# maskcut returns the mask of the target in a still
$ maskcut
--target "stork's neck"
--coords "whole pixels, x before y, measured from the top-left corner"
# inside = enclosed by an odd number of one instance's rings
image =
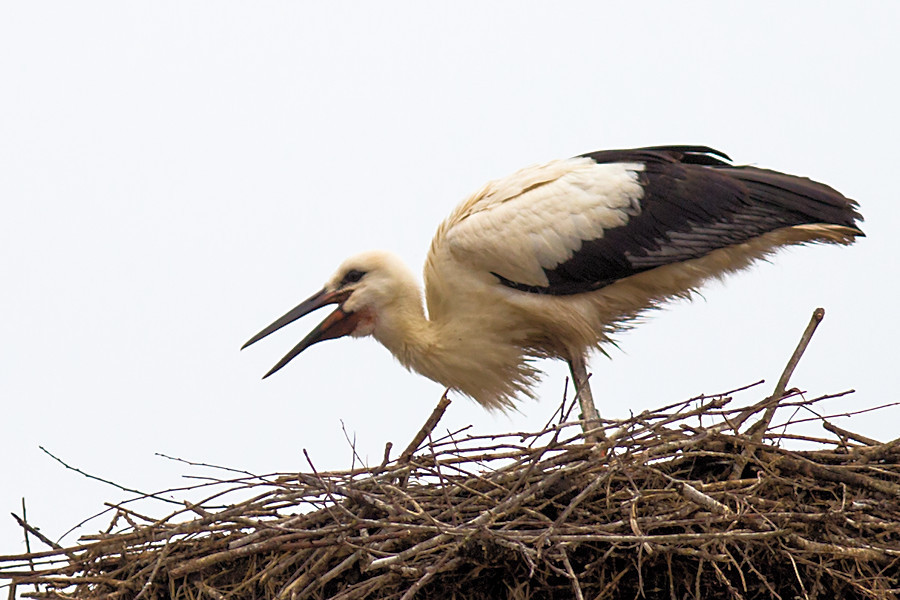
[[[530,387],[536,379],[536,372],[524,359],[522,349],[508,339],[485,327],[472,314],[447,316],[439,319],[430,319],[426,316],[420,289],[416,286],[400,291],[389,305],[382,308],[378,315],[374,335],[404,366],[448,387],[456,389],[470,396],[489,409],[512,409],[515,396],[530,393]]]
[[[385,306],[378,312],[376,325],[373,335],[383,345],[406,367],[430,377],[428,364],[440,345],[440,327],[426,317],[419,286],[408,285],[397,292],[391,303]]]

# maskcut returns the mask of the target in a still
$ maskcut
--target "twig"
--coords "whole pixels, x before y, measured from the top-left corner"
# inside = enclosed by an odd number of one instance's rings
[[[800,473],[830,481],[840,482],[880,492],[895,498],[900,498],[900,485],[849,471],[835,469],[785,451],[785,455],[776,460],[775,465]]]
[[[769,406],[766,410],[762,419],[763,423],[759,430],[759,436],[753,439],[758,442],[762,435],[767,429],[777,408],[777,403],[783,396],[788,383],[794,371],[811,340],[819,324],[824,319],[825,309],[820,307],[815,309],[807,326],[797,346],[789,360],[777,383],[774,391],[771,397],[776,401],[776,403]]]
[[[157,554],[152,571],[143,585],[139,593],[135,596],[134,600],[139,600],[150,591],[154,579],[169,553],[170,548],[169,544],[170,540],[166,540],[164,547]]]
[[[23,530],[25,545],[27,554],[31,555],[31,549],[29,533],[31,526],[27,524],[27,514],[25,500],[24,495],[21,499],[22,516],[21,521],[13,512],[12,515],[19,523]],[[35,570],[33,559],[29,558],[29,564],[33,572]]]
[[[424,574],[411,586],[407,590],[399,600],[411,600],[420,589],[437,574],[442,571],[455,569],[459,565],[464,563],[463,559],[459,558],[450,559],[451,554],[445,553],[435,564],[426,568]]]
[[[29,533],[35,536],[42,542],[55,550],[63,551],[63,547],[45,536],[37,529],[33,527],[14,513],[10,513],[20,527],[25,531],[26,535]],[[31,553],[30,543],[26,546],[27,554],[30,562],[32,556],[38,557],[38,553]]]
[[[561,550],[561,557],[567,574],[571,582],[576,600],[584,600],[584,596],[578,578],[575,573],[564,547]]]
[[[441,418],[451,402],[447,396],[447,392],[445,392],[425,423],[407,447],[401,454],[398,460],[398,464],[408,464],[413,455],[422,443],[430,434]]]
[[[807,326],[798,344],[783,371],[779,379],[761,420],[754,424],[752,433],[750,433],[752,444],[745,447],[740,457],[735,461],[730,478],[735,479],[740,479],[747,464],[753,457],[755,447],[762,439],[767,430],[783,396],[790,378],[799,362],[819,324],[823,320],[825,312],[821,307],[815,309]]]
[[[385,445],[383,456],[383,460],[378,467],[375,472],[379,473],[384,471],[390,461],[390,453],[393,446],[392,442],[388,441]]]
[[[850,439],[866,445],[867,446],[877,446],[881,445],[881,442],[839,427],[827,421],[823,421],[823,427],[827,430],[837,435],[842,438]]]
[[[356,450],[356,433],[354,432],[352,439],[346,429],[346,425],[342,419],[340,421],[342,431],[347,442],[351,448],[351,469],[355,469],[357,460],[361,465],[365,465],[365,463]]]
[[[665,477],[671,481],[676,491],[690,501],[712,512],[728,516],[735,514],[728,506],[716,500],[710,496],[700,491],[686,482],[672,477],[664,473],[660,473]]]
[[[338,544],[323,550],[317,560],[308,568],[299,570],[299,576],[289,583],[278,595],[279,598],[290,598],[299,596],[298,590],[302,590],[327,566],[328,562],[342,548]]]
[[[321,476],[316,470],[306,449],[304,447],[302,451],[313,473],[313,475],[322,487],[330,503],[325,505],[325,509],[331,514],[333,520],[338,524],[341,522],[337,515],[334,514],[332,507],[338,507],[339,504],[332,494],[331,486],[327,485]],[[303,474],[298,474],[298,478],[303,479]]]
[[[179,501],[172,500],[163,496],[156,494],[150,494],[131,488],[127,487],[106,479],[87,473],[80,469],[72,466],[68,464],[48,451],[43,446],[39,446],[39,449],[68,469],[76,472],[86,477],[112,486],[123,491],[136,494],[146,498],[153,498],[170,504],[181,505]]]
[[[208,463],[192,461],[177,457],[170,456],[160,452],[155,452],[154,455],[170,460],[183,463],[192,466],[206,467],[223,471],[245,475],[254,478],[258,478],[258,476],[248,471]]]

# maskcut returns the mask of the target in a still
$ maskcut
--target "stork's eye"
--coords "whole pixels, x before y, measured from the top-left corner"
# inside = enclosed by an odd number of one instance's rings
[[[342,279],[341,284],[344,285],[351,283],[355,283],[361,280],[361,279],[366,273],[355,269],[348,272]]]

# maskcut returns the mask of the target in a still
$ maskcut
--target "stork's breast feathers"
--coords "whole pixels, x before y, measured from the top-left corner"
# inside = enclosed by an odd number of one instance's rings
[[[570,260],[581,249],[585,241],[602,239],[606,230],[623,226],[640,213],[643,190],[638,177],[644,166],[638,163],[599,164],[588,158],[576,158],[554,162],[520,171],[507,178],[492,182],[457,208],[445,224],[442,241],[455,259],[472,267],[524,286],[543,287],[550,285],[547,273]]]

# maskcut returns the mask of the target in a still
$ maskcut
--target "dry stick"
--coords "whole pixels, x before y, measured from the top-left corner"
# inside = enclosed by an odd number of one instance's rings
[[[157,554],[156,560],[152,570],[149,576],[143,585],[139,593],[135,596],[135,600],[138,600],[149,592],[160,568],[167,556],[171,548],[170,544],[171,538],[166,540],[164,547]]]
[[[226,596],[210,586],[209,584],[204,581],[197,581],[197,587],[210,596],[215,600],[226,600]]]
[[[565,548],[560,548],[563,563],[567,574],[570,580],[575,594],[576,600],[584,600],[584,596],[577,576],[566,553]]]
[[[709,563],[712,567],[719,582],[726,587],[731,597],[740,600],[744,600],[744,598],[737,590],[725,575],[715,561],[709,561]]]
[[[23,496],[21,500],[22,512],[22,521],[24,532],[25,544],[27,553],[30,554],[31,552],[30,539],[28,534],[30,528],[23,525],[27,524],[27,516],[25,500]],[[33,561],[29,560],[33,571],[34,569]]]
[[[797,347],[792,355],[779,379],[772,397],[776,401],[767,408],[762,420],[762,424],[752,438],[754,442],[758,442],[762,439],[762,435],[767,429],[778,407],[778,402],[784,394],[789,380],[799,362],[819,324],[823,319],[825,314],[824,307],[815,309]]]
[[[169,571],[169,575],[175,579],[204,569],[225,561],[237,559],[256,554],[279,550],[285,546],[285,539],[292,536],[286,535],[239,547],[205,554],[184,561]],[[312,548],[334,546],[334,540],[326,540],[319,542],[313,540],[302,546],[304,548]],[[296,547],[301,547],[299,543]]]
[[[820,415],[809,409],[809,406],[815,402],[830,399],[842,397],[857,392],[853,388],[837,394],[831,394],[822,396],[810,402],[805,401],[784,404],[783,406],[793,406],[806,409],[813,413],[816,416],[800,419],[794,418],[790,419],[784,423],[773,426],[773,429],[780,429],[789,426],[809,422],[821,422],[824,420],[842,417],[849,417],[878,410],[900,406],[900,402],[893,402],[873,407],[824,415]]]
[[[26,508],[25,499],[23,496],[21,500],[22,512],[22,518],[20,521],[15,514],[11,514],[23,528],[25,545],[27,554],[31,555],[31,548],[29,534],[29,529],[32,529],[27,523],[27,513]],[[35,570],[34,560],[30,556],[28,560],[31,570]]]
[[[676,491],[685,498],[694,503],[712,512],[728,516],[734,515],[734,512],[726,505],[716,500],[710,496],[700,491],[685,481],[672,477],[661,471],[654,469],[672,483]]]
[[[351,567],[362,557],[365,551],[359,550],[350,555],[343,561],[319,578],[318,583],[318,588],[322,587],[342,573],[342,572]]]
[[[338,507],[339,505],[337,501],[332,494],[330,489],[316,470],[305,447],[302,451],[312,471],[316,481],[320,484],[326,496],[331,502],[333,506]],[[326,502],[325,506],[325,510],[329,513],[336,524],[340,525],[341,523],[337,516],[333,512],[331,507]],[[303,475],[301,472],[298,476],[298,480],[303,480]]]
[[[566,408],[570,378],[567,377],[564,382],[562,398],[560,406],[554,412],[545,424],[541,431],[546,432],[555,427],[562,426],[568,419],[568,417],[574,407],[577,398],[575,398],[567,411]],[[540,439],[542,435],[538,434],[532,437],[532,441],[526,446],[531,449]],[[555,426],[554,423],[557,414],[559,414],[559,421]],[[528,436],[522,435],[523,439]]]
[[[295,594],[297,598],[301,598],[308,597],[318,590],[325,586],[330,581],[352,566],[360,557],[362,551],[356,551],[342,561],[322,576],[311,582],[303,590],[292,594],[292,598]]]
[[[442,417],[446,409],[451,402],[448,398],[446,391],[418,433],[399,457],[397,464],[401,465],[409,463],[414,453],[425,439],[430,435],[434,428]]]
[[[633,438],[649,433],[652,437],[658,437],[656,432],[667,425],[677,422],[683,422],[692,417],[700,417],[708,411],[722,408],[732,401],[729,397],[714,397],[707,403],[699,406],[689,411],[660,417],[658,421],[650,425],[641,424],[644,429],[636,430],[630,430],[641,416],[619,422],[624,424],[609,436],[609,443],[616,444],[622,437],[627,436]],[[728,427],[726,421],[708,429],[708,431],[717,432]],[[648,415],[646,421],[657,417],[654,415]],[[761,406],[753,411],[757,413]]]
[[[765,379],[749,384],[718,394],[708,395],[695,398],[701,400],[707,398],[714,398],[719,397],[730,396],[738,392],[741,392],[765,383]]]
[[[458,557],[450,560],[451,553],[444,553],[444,555],[434,564],[425,568],[425,572],[403,595],[399,600],[411,600],[420,589],[437,574],[443,571],[456,569],[465,562],[464,559]]]
[[[355,584],[351,584],[350,587],[338,592],[331,600],[353,600],[370,598],[375,590],[387,587],[393,579],[400,577],[392,571],[384,574],[361,581]]]
[[[373,472],[373,474],[378,474],[384,471],[390,461],[390,453],[393,446],[392,442],[388,441],[385,445],[383,459],[380,465]]]
[[[212,506],[206,506],[211,500],[239,489],[246,488],[246,477],[232,480],[218,480],[197,485],[172,488],[151,494],[142,494],[130,499],[124,500],[119,504],[124,504],[148,498],[161,499],[179,505],[182,509],[174,512],[158,521],[158,523],[164,523],[170,521],[175,517],[191,509],[180,502],[173,501],[161,495],[181,491],[194,491],[212,485],[221,485],[225,483],[245,484],[241,486],[218,492],[195,504],[197,506],[204,506],[208,509],[229,509],[229,505]],[[62,539],[88,522],[102,515],[112,509],[108,508],[84,519],[62,534],[58,539]],[[106,481],[88,474],[84,474],[88,477]],[[269,492],[263,496],[273,493]]]
[[[36,537],[42,542],[57,551],[63,551],[63,547],[45,536],[38,530],[30,525],[23,519],[19,517],[14,513],[10,513],[12,517],[16,520],[17,524],[25,530],[26,534],[30,533]],[[30,546],[27,547],[28,553],[26,556],[31,564],[33,558],[39,558],[42,553],[31,553]],[[73,559],[74,555],[67,551],[67,556],[71,559]]]
[[[359,455],[356,449],[356,435],[355,431],[351,440],[346,428],[344,421],[341,418],[341,426],[345,439],[351,447],[351,470],[356,468],[356,461],[359,460],[361,466],[367,466],[366,464]]]
[[[776,592],[772,585],[764,575],[755,566],[746,553],[746,548],[740,548],[739,550],[743,558],[743,564],[746,564],[751,571],[752,571],[768,590],[771,596],[777,600],[783,600],[781,596]]]
[[[825,313],[824,308],[819,307],[814,310],[810,320],[799,342],[778,381],[771,397],[771,402],[767,407],[761,420],[753,425],[750,439],[753,443],[746,446],[740,457],[735,462],[729,479],[740,479],[742,472],[753,455],[756,447],[761,441],[768,428],[782,398],[790,378],[799,362],[819,324],[823,320]]]
[[[772,463],[779,468],[785,468],[808,476],[831,481],[843,483],[880,492],[889,496],[900,497],[900,485],[887,481],[870,477],[859,473],[839,469],[820,464],[789,451],[782,451],[783,455]]]
[[[616,474],[612,469],[607,469],[605,473],[595,479],[588,485],[581,490],[577,496],[571,500],[569,504],[546,531],[545,535],[549,536],[556,529],[562,526],[578,505],[605,483],[608,478]]]
[[[737,434],[744,422],[755,414],[764,409],[772,402],[772,398],[768,397],[755,404],[740,410],[736,416],[731,417],[727,416],[734,411],[723,411],[721,414],[723,421],[715,425],[699,429],[690,426],[685,423],[681,423],[681,427],[698,433],[702,431],[708,434],[716,434],[726,430],[730,430]]]
[[[876,462],[885,458],[895,452],[900,452],[900,438],[874,447],[859,448],[853,449],[852,454],[859,455],[855,462],[860,465],[864,465],[871,462]]]
[[[135,517],[149,523],[153,523],[157,522],[157,519],[147,516],[125,507],[120,504],[109,502],[103,502],[104,505],[117,510],[123,517]],[[201,516],[208,516],[210,513],[192,504],[186,504],[189,508],[195,512],[202,511]],[[131,521],[128,522],[136,529],[139,527]],[[82,539],[89,539],[89,536],[82,536]],[[109,528],[106,533],[112,530]]]
[[[326,549],[324,549],[322,553],[309,568],[300,573],[299,576],[292,581],[279,592],[277,598],[289,598],[293,597],[295,593],[304,589],[311,579],[315,578],[326,567],[333,556],[342,548],[336,544]]]
[[[152,498],[173,504],[181,506],[181,502],[156,494],[148,494],[135,489],[129,488],[108,480],[85,472],[78,468],[72,466],[68,464],[48,451],[43,446],[39,446],[40,451],[41,450],[66,468],[74,471],[90,479],[93,479],[113,486],[123,491],[138,494],[147,498]]]
[[[847,547],[834,544],[824,543],[808,540],[796,534],[790,534],[787,538],[788,541],[804,550],[818,554],[844,557],[867,562],[875,562],[886,564],[891,562],[890,552],[886,550],[872,547]]]
[[[880,446],[882,443],[871,438],[844,429],[832,424],[827,421],[823,421],[823,426],[825,429],[839,436],[840,437],[850,439],[866,445],[867,446]]]
[[[106,577],[96,576],[82,576],[78,577],[62,576],[32,577],[25,575],[16,577],[15,584],[20,585],[36,584],[49,585],[62,588],[77,584],[87,584],[96,583],[118,588],[127,583]],[[57,595],[52,597],[60,598],[64,596]],[[71,598],[69,595],[64,598]],[[111,593],[110,596],[114,597]]]
[[[803,595],[802,596],[805,600],[809,600],[809,595],[806,590],[802,577],[800,575],[796,562],[790,552],[785,553],[792,564],[795,576],[800,586]]]
[[[259,478],[261,477],[248,471],[208,463],[191,461],[186,459],[170,456],[160,452],[155,452],[154,455],[169,460],[186,464],[190,466],[194,466],[205,467],[248,476],[252,478]]]
[[[307,549],[299,552],[294,551],[285,553],[279,558],[269,563],[264,570],[245,582],[239,587],[233,589],[232,592],[237,598],[243,587],[251,589],[255,584],[262,588],[270,588],[275,585],[276,577],[282,574],[289,568],[295,565],[299,562],[304,562],[315,549]]]
[[[880,600],[884,598],[896,598],[896,583],[881,572],[870,578],[858,579],[859,575],[844,572],[831,568],[827,564],[823,564],[822,557],[818,556],[816,561],[805,558],[801,553],[792,556],[789,552],[788,556],[792,562],[798,562],[808,568],[820,570],[829,575],[832,579],[842,581],[860,593],[852,597],[861,597],[874,598]],[[875,581],[874,587],[866,587],[863,583],[869,584],[870,579]],[[809,600],[808,594],[803,597]],[[893,594],[888,596],[885,592]]]

